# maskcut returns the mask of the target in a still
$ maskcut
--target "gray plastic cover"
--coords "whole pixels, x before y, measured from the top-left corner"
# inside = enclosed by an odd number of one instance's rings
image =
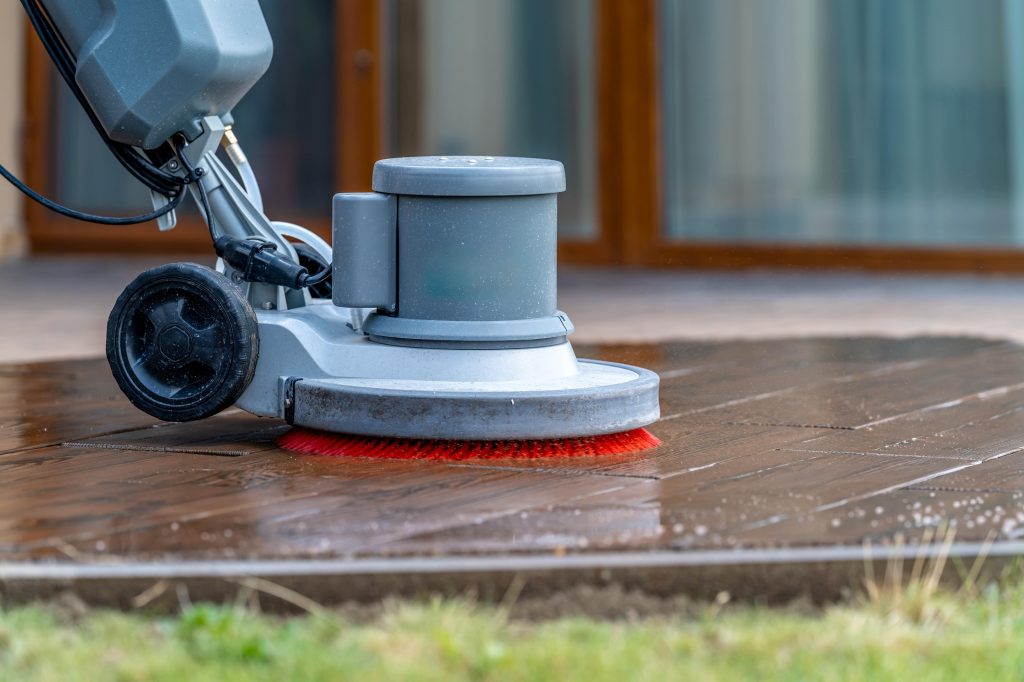
[[[563,192],[567,186],[563,164],[552,160],[510,157],[470,156],[428,156],[385,159],[377,162],[374,167],[372,189],[378,192],[402,195],[435,196],[505,196],[542,195]]]
[[[391,195],[376,193],[346,193],[335,195],[333,202],[333,280],[332,299],[335,305],[354,308],[372,307],[393,311],[396,304],[397,273],[396,268],[397,246],[397,198]]]
[[[157,147],[179,131],[192,138],[202,131],[198,123],[206,116],[226,116],[270,66],[274,46],[258,0],[45,0],[44,4],[77,61],[76,79],[111,140],[149,149]]]
[[[616,371],[623,379],[614,383],[591,386],[580,380],[575,386],[552,390],[524,390],[521,386],[509,387],[507,382],[474,382],[463,390],[445,390],[428,382],[379,381],[371,383],[343,379],[303,379],[295,383],[294,410],[290,423],[328,431],[384,437],[469,440],[550,439],[618,433],[649,425],[660,418],[659,377],[651,371],[626,365],[581,359],[579,366],[582,377],[603,371]]]

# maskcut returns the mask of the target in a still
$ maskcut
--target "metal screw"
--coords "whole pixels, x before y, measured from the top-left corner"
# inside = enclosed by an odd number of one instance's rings
[[[180,168],[179,163],[177,160],[173,160],[168,164],[168,168],[172,171],[176,171]]]
[[[243,279],[242,273],[236,271],[232,273],[231,278],[234,283],[238,284],[242,283]]]
[[[276,304],[270,301],[266,301],[261,304],[261,308],[264,310],[272,310],[276,309]]]

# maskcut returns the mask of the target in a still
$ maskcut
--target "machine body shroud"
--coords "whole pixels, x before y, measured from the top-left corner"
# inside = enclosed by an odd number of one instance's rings
[[[657,374],[625,365],[577,359],[567,338],[574,326],[557,307],[557,194],[566,188],[564,168],[558,161],[507,157],[432,157],[385,159],[375,165],[372,193],[338,194],[334,200],[334,306],[314,304],[302,310],[260,315],[264,359],[252,387],[238,404],[251,412],[282,415],[291,423],[326,431],[393,438],[479,441],[555,439],[626,432],[652,423],[659,415]],[[359,331],[331,320],[347,320],[338,307],[364,305],[375,308],[362,318]]]
[[[376,342],[421,347],[495,348],[532,347],[561,344],[572,330],[571,321],[556,308],[557,196],[566,186],[563,164],[552,160],[509,157],[436,156],[387,159],[375,163],[372,193],[336,195],[334,202],[335,265],[337,284],[333,299],[342,306],[372,301],[378,309],[365,320],[364,329]],[[368,292],[362,283],[379,282]]]
[[[284,418],[293,424],[328,431],[386,437],[471,440],[521,440],[567,438],[620,432],[651,424],[659,418],[659,376],[648,370],[621,364],[577,359],[570,343],[527,348],[483,349],[414,347],[377,343],[350,327],[348,312],[324,302],[287,312],[258,312],[261,352],[254,380],[236,405],[256,415]]]
[[[111,140],[147,149],[155,149],[179,132],[191,140],[202,133],[201,122],[205,116],[225,117],[270,67],[274,46],[258,0],[44,0],[45,7],[76,60],[76,80]]]

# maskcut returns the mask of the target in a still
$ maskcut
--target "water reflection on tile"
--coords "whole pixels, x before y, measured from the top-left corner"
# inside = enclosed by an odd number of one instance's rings
[[[579,349],[580,354],[640,363],[661,372],[663,421],[650,427],[664,445],[638,455],[563,460],[432,462],[398,462],[292,455],[272,445],[283,424],[234,412],[195,424],[157,424],[121,399],[101,360],[0,367],[0,561],[45,559],[378,557],[762,547],[787,547],[921,539],[941,527],[956,526],[958,539],[1017,538],[1024,520],[1024,348],[992,341],[934,338],[703,342]]]

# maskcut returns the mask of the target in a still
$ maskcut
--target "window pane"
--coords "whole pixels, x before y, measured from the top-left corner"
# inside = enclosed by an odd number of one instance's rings
[[[258,177],[267,210],[274,218],[329,216],[333,185],[334,90],[332,0],[305,0],[296,3],[283,0],[261,0],[275,44],[274,61],[264,77],[235,109],[236,130]],[[121,212],[149,210],[148,192],[113,159],[67,88],[55,77],[55,140],[53,158],[55,192],[60,200],[80,209],[104,212]]]
[[[560,236],[571,238],[591,238],[597,235],[595,198],[596,188],[593,16],[592,0],[397,0],[393,19],[394,77],[390,88],[395,118],[392,122],[393,147],[398,155],[503,155],[551,158],[564,162],[569,187],[559,203]]]
[[[1024,218],[1014,213],[1024,184],[1024,2],[985,0],[661,0],[661,19],[665,226],[666,235],[691,241],[946,245],[1024,245]]]

